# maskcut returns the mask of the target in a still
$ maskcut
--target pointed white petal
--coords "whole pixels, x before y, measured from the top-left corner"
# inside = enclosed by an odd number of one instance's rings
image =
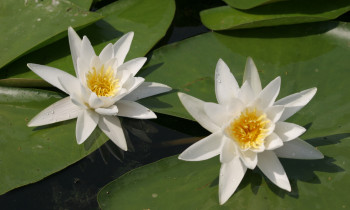
[[[91,61],[94,56],[96,56],[96,55],[92,46],[89,40],[85,35],[82,40],[82,45],[80,54],[81,58],[87,61]]]
[[[264,151],[266,152],[259,153],[258,156],[259,161],[258,162],[258,166],[261,171],[277,186],[290,192],[291,191],[291,187],[287,176],[283,168],[283,167],[275,154],[271,151]]]
[[[235,158],[230,161],[230,162],[226,163],[222,163],[220,171],[219,182],[219,201],[220,205],[224,204],[231,196],[235,191],[243,178],[247,168],[243,165],[239,158]]]
[[[99,56],[101,63],[105,64],[106,62],[114,57],[114,53],[113,44],[109,43],[109,44],[105,46],[103,50],[101,52]],[[108,66],[105,66],[105,68],[108,68]]]
[[[204,110],[204,102],[201,100],[186,94],[179,92],[178,91],[178,95],[180,100],[186,109],[195,120],[204,128],[213,133],[221,129],[217,125],[213,123],[207,115]]]
[[[76,33],[72,27],[70,27],[68,28],[68,32],[69,44],[71,53],[74,66],[75,72],[76,72],[76,76],[79,77],[79,74],[77,70],[77,59],[80,55],[81,48],[82,42],[80,38],[77,33]]]
[[[79,75],[79,78],[81,82],[82,83],[86,84],[86,75],[90,70],[89,62],[84,59],[80,57],[78,57],[77,60],[77,71]]]
[[[114,49],[115,57],[116,57],[119,64],[120,66],[123,62],[124,63],[125,58],[130,48],[131,44],[134,34],[134,32],[129,32],[121,37],[114,45]]]
[[[306,130],[304,127],[298,125],[293,123],[283,122],[277,122],[275,125],[275,131],[274,131],[284,142],[292,140],[298,137],[303,134]]]
[[[250,150],[246,150],[248,151],[240,151],[241,154],[240,157],[242,161],[247,168],[254,169],[256,166],[258,161],[257,154],[257,153]]]
[[[113,105],[107,108],[99,108],[95,109],[96,112],[101,115],[105,115],[114,116],[118,114],[118,107],[115,105]]]
[[[324,158],[323,154],[318,150],[311,145],[304,141],[298,138],[296,139],[288,142],[284,142],[284,146],[279,148],[275,150],[274,151],[278,157],[284,158],[299,159],[320,159]]]
[[[204,105],[204,110],[206,114],[211,120],[215,124],[220,127],[221,127],[225,124],[227,124],[231,117],[226,111],[226,109],[224,105],[209,102],[205,102]]]
[[[96,70],[100,70],[103,64],[98,56],[94,55],[91,59],[90,62],[87,60],[82,58],[82,60],[86,61],[86,62],[89,66],[88,70],[95,68]],[[88,71],[84,72],[87,73],[87,72]]]
[[[158,83],[152,82],[143,82],[140,86],[123,98],[124,100],[133,101],[134,101],[151,96],[167,92],[171,90],[171,89],[169,86]]]
[[[236,97],[239,87],[237,82],[233,75],[228,67],[222,59],[219,59],[219,60],[216,66],[215,75],[215,93],[219,104],[225,104],[229,103],[232,98]]]
[[[248,57],[246,63],[243,79],[243,85],[247,80],[250,85],[255,96],[259,95],[259,94],[262,90],[261,82],[260,79],[256,66],[253,61],[251,57]]]
[[[283,142],[277,134],[273,133],[272,133],[267,137],[265,139],[265,149],[268,150],[273,150],[282,146],[283,146]]]
[[[233,158],[238,157],[238,153],[237,148],[235,144],[232,139],[228,138],[225,136],[224,135],[223,145],[220,156],[220,161],[221,163],[225,163],[230,162]]]
[[[237,99],[238,97],[240,101],[241,100],[244,104],[248,104],[252,102],[255,98],[255,95],[249,83],[250,82],[244,82],[241,88],[238,92],[238,94]]]
[[[140,77],[135,77],[131,79],[130,79],[126,82],[125,83],[123,86],[127,91],[127,93],[129,93],[133,91],[138,87],[144,82],[144,78]]]
[[[81,144],[89,137],[96,127],[97,124],[99,120],[99,116],[94,111],[85,109],[79,112],[76,127],[76,135],[77,143],[80,144]]]
[[[75,93],[71,93],[70,96],[70,100],[71,98],[72,103],[79,107],[83,109],[90,108],[85,105],[85,104],[82,96]]]
[[[272,106],[267,108],[265,112],[266,112],[267,118],[273,122],[274,123],[278,121],[282,115],[284,110],[284,106],[280,105],[275,105],[277,106]]]
[[[98,124],[100,128],[116,145],[122,149],[122,150],[127,151],[127,145],[123,130],[122,129],[120,122],[120,120],[115,116],[102,116]]]
[[[58,79],[58,77],[62,78],[63,79],[67,79],[65,78],[71,79],[75,78],[75,77],[63,71],[56,68],[51,67],[47,66],[29,63],[29,64],[26,65],[35,73],[43,79],[52,85],[63,91],[67,93],[65,89],[62,86]]]
[[[124,63],[118,67],[118,70],[126,70],[130,72],[134,77],[137,73],[142,67],[146,61],[148,59],[145,57],[140,57],[131,60],[125,63]]]
[[[210,135],[193,144],[189,147],[183,152],[179,155],[179,159],[189,161],[199,161],[206,160],[215,156],[219,154],[221,150],[222,140],[223,142],[223,136],[221,132],[217,132]]]
[[[144,106],[138,103],[133,101],[119,100],[116,104],[119,110],[118,114],[116,115],[120,116],[138,119],[153,119],[157,118],[154,112],[151,111],[151,110]]]
[[[277,78],[270,82],[260,93],[258,97],[259,101],[260,99],[260,103],[259,105],[262,110],[274,104],[275,100],[279,93],[280,89],[281,82],[281,78],[279,77],[277,77]]]
[[[316,94],[317,88],[312,88],[300,92],[298,93],[293,94],[281,99],[276,102],[275,101],[275,105],[283,105],[285,106],[285,110],[283,114],[280,119],[280,121],[284,121],[293,115],[307,104],[314,96]]]
[[[89,106],[94,109],[99,108],[103,105],[104,105],[103,99],[102,101],[101,98],[97,96],[94,92],[92,92],[89,99]]]
[[[70,97],[66,97],[66,98],[60,100],[43,110],[32,119],[28,124],[29,127],[40,126],[54,123],[71,119],[75,118],[78,116],[78,112],[82,109],[71,102]]]
[[[72,76],[68,76],[64,77],[58,76],[58,78],[57,79],[67,94],[72,95],[70,94],[75,94],[79,96],[81,95],[81,86],[80,82],[78,78]]]

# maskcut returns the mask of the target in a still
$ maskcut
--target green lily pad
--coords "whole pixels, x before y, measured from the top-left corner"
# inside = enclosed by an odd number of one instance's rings
[[[272,3],[278,1],[282,1],[280,0],[250,0],[248,1],[244,0],[222,0],[232,7],[239,9],[250,9],[254,7],[256,7],[260,5]]]
[[[322,160],[296,160],[280,159],[287,173],[292,187],[291,193],[278,188],[272,183],[258,170],[248,170],[234,195],[224,205],[220,206],[218,200],[218,184],[220,165],[219,157],[199,162],[189,162],[178,160],[176,155],[136,169],[125,174],[102,188],[98,195],[99,206],[104,210],[113,209],[249,209],[253,210],[260,209],[328,209],[334,208],[341,209],[350,205],[347,195],[347,186],[349,186],[349,172],[350,168],[348,150],[343,148],[350,147],[349,134],[334,136],[329,136],[327,140],[315,139],[308,141],[314,145],[318,145],[320,150],[329,157]]]
[[[102,17],[98,14],[89,12],[68,1],[53,1],[49,0],[41,1],[37,1],[27,0],[19,2],[10,0],[1,0],[0,12],[1,16],[0,21],[1,28],[2,28],[0,36],[0,68],[16,59],[20,56],[27,53],[37,47],[42,46],[50,42],[51,39],[56,39],[61,36],[61,33],[67,30],[68,26],[81,27],[96,21]]]
[[[175,4],[173,0],[120,0],[96,11],[106,17],[101,20],[77,32],[80,36],[87,35],[98,54],[108,43],[113,43],[121,37],[125,33],[131,31],[135,32],[133,43],[126,59],[128,60],[132,58],[143,56],[164,36],[173,18],[175,10]],[[45,85],[40,78],[27,68],[26,63],[36,63],[55,67],[63,70],[75,75],[69,48],[68,39],[66,38],[51,45],[36,51],[8,66],[3,69],[0,76],[3,80],[0,80],[1,85],[23,86],[23,81],[32,86],[41,87]]]
[[[312,22],[316,22],[334,19],[350,10],[350,2],[346,0],[333,1],[323,0],[311,0],[307,1],[299,0],[287,1],[283,1],[261,6],[250,10],[241,10],[233,8],[229,6],[224,6],[211,9],[205,10],[200,13],[201,19],[204,25],[211,30],[224,30],[246,28],[253,28],[271,26],[286,25]],[[244,2],[250,2],[249,0]]]
[[[0,172],[1,170],[0,179],[0,194],[4,194],[8,191],[21,186],[38,181],[49,175],[61,170],[69,165],[74,163],[81,159],[95,150],[109,139],[97,128],[87,142],[81,145],[76,144],[75,131],[76,120],[71,120],[51,125],[34,128],[27,127],[28,121],[45,108],[63,97],[55,92],[41,90],[12,88],[0,87]]]
[[[181,91],[206,101],[216,102],[214,90],[214,76],[215,66],[219,58],[223,59],[228,65],[238,81],[242,81],[244,68],[247,56],[251,56],[256,63],[263,86],[276,77],[281,75],[282,81],[280,98],[311,87],[318,87],[318,92],[308,105],[288,120],[304,126],[308,131],[301,137],[320,150],[326,157],[321,160],[301,160],[281,159],[292,186],[292,191],[289,193],[275,186],[257,169],[253,171],[249,170],[233,196],[222,207],[218,203],[218,180],[220,165],[219,158],[198,162],[189,162],[178,160],[176,156],[167,158],[131,171],[105,186],[98,194],[98,201],[101,209],[255,209],[340,209],[348,207],[350,203],[346,192],[350,184],[350,157],[349,153],[350,143],[350,110],[350,92],[347,88],[348,84],[350,48],[348,46],[350,34],[350,24],[331,22],[269,28],[232,31],[221,33],[212,32],[197,36],[156,50],[153,54],[151,60],[141,74],[154,81],[160,81],[171,86],[175,89],[174,93],[142,100],[147,106],[163,104],[155,107],[156,111],[167,114],[191,119],[190,115],[184,110],[175,92]]]

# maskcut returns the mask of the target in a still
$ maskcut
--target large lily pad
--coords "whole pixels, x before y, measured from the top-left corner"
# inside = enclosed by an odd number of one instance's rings
[[[342,209],[350,205],[347,195],[347,188],[350,184],[349,180],[350,160],[346,147],[350,147],[349,134],[330,136],[327,140],[317,139],[308,141],[317,146],[322,145],[319,149],[328,156],[324,159],[315,161],[305,160],[293,160],[281,159],[292,186],[292,191],[289,193],[277,187],[261,174],[259,170],[248,170],[234,195],[221,207],[218,202],[218,183],[220,164],[218,157],[200,162],[187,162],[178,160],[176,155],[139,168],[127,173],[104,187],[98,194],[98,202],[102,210],[113,209],[249,209],[253,210],[260,209],[329,209],[333,208]]]
[[[288,120],[304,126],[309,129],[302,137],[322,152],[326,157],[321,160],[296,160],[280,159],[292,184],[292,191],[289,193],[275,186],[263,176],[259,170],[248,171],[237,191],[225,205],[220,206],[218,202],[218,180],[220,164],[218,158],[200,162],[188,162],[177,160],[177,157],[170,157],[132,171],[105,186],[98,195],[98,200],[102,209],[230,209],[314,209],[347,208],[350,204],[346,191],[350,185],[350,157],[349,153],[350,141],[350,110],[350,91],[348,91],[349,63],[350,50],[348,46],[350,34],[350,24],[331,22],[324,22],[294,26],[244,30],[221,33],[212,32],[188,39],[159,49],[155,51],[150,62],[141,74],[152,80],[164,82],[179,91],[184,92],[207,101],[216,101],[214,91],[214,72],[216,63],[220,57],[226,62],[237,79],[241,81],[246,58],[250,56],[255,60],[264,86],[278,75],[282,76],[282,86],[279,98],[312,87],[317,87],[318,91],[314,99],[304,108]],[[163,102],[162,106],[156,107],[155,111],[186,118],[191,118],[182,106],[175,92],[156,98],[144,99],[143,103],[149,106]]]
[[[55,92],[48,91],[0,87],[0,172],[0,195],[8,191],[17,187],[38,181],[51,174],[56,172],[81,159],[95,150],[108,139],[98,128],[93,134],[84,144],[78,146],[75,136],[75,120],[72,120],[43,127],[32,128],[26,127],[29,120],[45,108],[63,97]]]
[[[223,30],[245,28],[251,28],[271,26],[286,25],[329,20],[334,19],[350,10],[350,2],[346,0],[333,1],[323,0],[309,0],[307,1],[299,0],[287,1],[283,1],[261,6],[250,10],[241,10],[233,8],[229,6],[224,6],[211,9],[205,10],[200,13],[201,19],[204,25],[208,28],[214,30]]]
[[[37,47],[48,43],[51,38],[59,36],[62,32],[66,31],[68,26],[79,27],[89,24],[96,21],[102,17],[98,14],[89,12],[68,1],[54,1],[48,0],[42,1],[26,0],[21,2],[9,0],[2,0],[0,4],[0,15],[1,13],[0,24],[2,29],[0,36],[0,68],[4,66],[20,56]]]
[[[127,60],[133,58],[143,56],[164,36],[173,18],[175,10],[175,4],[173,0],[120,0],[96,11],[106,17],[101,20],[93,24],[78,32],[79,36],[87,35],[94,46],[96,52],[101,51],[106,44],[113,43],[125,33],[131,31],[135,32],[134,38]],[[23,86],[23,85],[41,87],[46,85],[41,79],[27,68],[26,63],[37,63],[55,67],[68,72],[74,75],[74,71],[67,38],[66,38],[51,45],[32,53],[27,56],[8,66],[3,69],[0,82],[2,85]]]

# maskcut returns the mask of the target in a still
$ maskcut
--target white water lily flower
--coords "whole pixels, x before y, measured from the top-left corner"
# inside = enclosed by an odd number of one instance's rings
[[[151,119],[157,117],[152,111],[135,101],[139,99],[169,91],[171,88],[163,84],[148,82],[144,82],[143,78],[135,76],[146,61],[145,57],[136,58],[124,63],[124,60],[130,48],[134,33],[130,32],[121,37],[114,45],[110,43],[97,56],[90,42],[86,36],[81,40],[73,28],[69,27],[68,31],[69,41],[75,72],[77,77],[55,68],[36,64],[28,64],[28,67],[39,76],[54,86],[68,94],[69,96],[53,104],[41,112],[28,123],[28,126],[40,126],[70,119],[77,118],[76,131],[76,137],[78,144],[83,143],[90,135],[97,126],[118,146],[123,150],[127,150],[127,146],[124,134],[119,120],[117,116],[141,119]]]
[[[189,113],[206,129],[212,134],[190,146],[178,158],[189,161],[199,161],[208,159],[220,154],[221,166],[219,180],[219,204],[224,204],[235,191],[242,179],[247,169],[253,169],[257,166],[274,184],[283,189],[291,191],[290,183],[278,157],[300,159],[323,159],[322,153],[298,137],[305,132],[305,128],[292,123],[283,122],[308,103],[316,93],[316,88],[311,88],[275,101],[280,89],[280,76],[275,79],[262,89],[257,69],[252,59],[248,58],[243,78],[243,84],[240,89],[236,80],[225,63],[220,59],[217,64],[215,75],[215,91],[218,104],[205,102],[183,93],[178,94],[181,101]]]

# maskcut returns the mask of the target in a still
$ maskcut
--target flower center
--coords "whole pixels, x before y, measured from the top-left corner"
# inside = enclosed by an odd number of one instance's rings
[[[226,129],[226,131],[229,135],[233,139],[238,143],[242,150],[246,150],[252,148],[258,149],[264,142],[265,137],[266,137],[268,132],[267,125],[270,121],[267,118],[265,114],[258,114],[255,108],[252,110],[248,108],[241,112],[241,115],[232,122]]]
[[[92,91],[98,96],[107,96],[105,97],[113,96],[117,93],[119,85],[119,79],[114,78],[114,73],[111,67],[109,67],[105,70],[103,64],[102,66],[98,71],[97,69],[93,67],[86,75],[86,79],[88,88]]]

